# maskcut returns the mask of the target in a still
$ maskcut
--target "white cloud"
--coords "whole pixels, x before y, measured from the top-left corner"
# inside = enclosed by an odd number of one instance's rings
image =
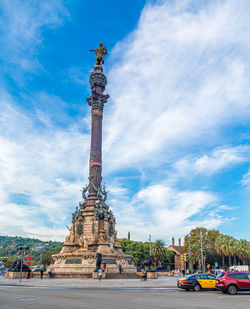
[[[150,233],[155,238],[166,239],[169,241],[172,236],[184,237],[184,235],[190,231],[190,229],[199,226],[203,226],[207,228],[216,228],[229,219],[221,216],[219,212],[225,208],[220,208],[218,198],[212,193],[204,191],[182,191],[170,187],[164,184],[152,185],[138,192],[130,203],[123,202],[118,208],[117,206],[119,229],[119,235],[126,236],[129,230],[134,239],[145,240]],[[117,200],[116,202],[121,202]]]
[[[0,189],[0,206],[1,216],[0,233],[6,234],[6,230],[10,233],[18,235],[28,235],[36,230],[37,235],[42,237],[62,239],[62,227],[70,215],[70,213],[78,203],[81,197],[80,190],[83,180],[83,174],[87,180],[89,147],[89,134],[83,135],[77,126],[69,126],[66,130],[55,127],[51,122],[47,128],[37,126],[37,117],[33,120],[14,108],[10,98],[2,96],[1,104],[2,112],[0,119],[0,130],[2,133],[0,139]],[[26,204],[16,201],[12,201],[15,194],[24,195],[29,199]],[[47,228],[55,224],[57,227],[55,231]]]
[[[104,131],[104,154],[107,172],[130,168],[137,169],[146,175],[154,185],[141,190],[130,202],[124,201],[125,212],[118,212],[120,230],[125,236],[128,230],[132,231],[142,239],[154,229],[156,235],[179,233],[184,234],[192,227],[203,225],[207,227],[217,227],[224,222],[232,219],[217,214],[225,209],[217,203],[214,213],[201,212],[217,199],[212,192],[195,191],[195,182],[190,192],[172,187],[171,179],[163,179],[171,176],[166,170],[168,166],[175,166],[176,179],[184,175],[197,174],[210,176],[249,161],[249,146],[240,145],[241,141],[237,139],[237,126],[242,130],[247,130],[250,113],[250,80],[248,72],[250,67],[249,21],[250,5],[244,1],[211,1],[205,4],[189,1],[162,1],[155,5],[148,5],[143,11],[137,28],[123,41],[118,43],[109,57],[111,68],[108,74],[108,92],[111,96],[110,103],[105,106]],[[145,199],[140,202],[141,195],[145,195]],[[223,146],[230,144],[239,146]],[[165,184],[162,190],[162,180]]]
[[[213,150],[210,155],[205,155],[198,157],[193,157],[189,156],[178,161],[174,164],[174,168],[178,171],[179,176],[186,176],[190,177],[193,174],[197,174],[212,175],[219,172],[223,172],[223,170],[232,168],[235,165],[244,163],[250,160],[250,146],[236,146],[238,147],[224,148],[218,148]]]
[[[241,182],[244,186],[249,187],[250,187],[250,168],[247,173],[243,175]]]
[[[223,143],[226,135],[229,142],[233,140],[224,129],[229,126],[246,125],[250,115],[249,64],[249,20],[250,6],[244,1],[231,1],[222,2],[214,1],[194,12],[191,1],[180,1],[164,2],[158,5],[152,5],[145,7],[136,30],[122,42],[118,43],[112,52],[109,61],[114,64],[108,74],[109,82],[109,92],[112,101],[105,106],[105,124],[104,153],[108,159],[109,168],[114,169],[131,166],[140,167],[142,162],[144,167],[155,165],[160,165],[173,156],[179,156],[198,145],[200,149],[218,146]]]

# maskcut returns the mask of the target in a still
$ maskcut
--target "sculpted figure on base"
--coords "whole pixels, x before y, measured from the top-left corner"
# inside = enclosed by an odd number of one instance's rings
[[[69,228],[66,224],[67,229],[69,230],[70,234],[67,236],[66,237],[65,241],[68,242],[74,242],[74,237],[73,226]]]
[[[91,52],[94,51],[96,55],[96,66],[102,66],[103,63],[104,65],[104,59],[105,55],[108,55],[106,47],[102,44],[104,43],[100,43],[100,47],[96,49],[90,49]]]
[[[98,271],[101,267],[102,259],[102,254],[101,253],[97,253],[96,256],[96,270],[94,271]]]

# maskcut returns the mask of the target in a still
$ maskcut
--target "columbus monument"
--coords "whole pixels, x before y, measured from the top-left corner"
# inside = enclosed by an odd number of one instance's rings
[[[82,199],[72,216],[72,223],[71,228],[67,226],[69,233],[65,240],[62,250],[59,253],[52,256],[53,260],[51,266],[56,273],[56,277],[76,277],[89,278],[94,277],[95,271],[102,265],[106,264],[107,273],[119,273],[119,265],[122,266],[123,273],[135,273],[135,268],[132,261],[132,257],[124,254],[120,245],[117,239],[117,233],[115,227],[115,217],[106,202],[107,198],[107,192],[105,187],[102,183],[102,125],[104,106],[110,96],[104,93],[107,83],[107,79],[103,72],[104,59],[107,54],[107,49],[101,42],[99,48],[89,50],[95,52],[96,56],[96,62],[94,66],[94,70],[91,74],[89,79],[91,90],[91,96],[86,99],[91,109],[92,124],[91,125],[91,144],[89,166],[89,183],[82,190]]]

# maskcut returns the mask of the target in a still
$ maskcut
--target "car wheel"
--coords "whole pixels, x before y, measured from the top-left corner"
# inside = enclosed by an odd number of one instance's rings
[[[200,291],[201,288],[199,284],[195,284],[193,288],[195,292],[196,290],[196,292]]]
[[[237,290],[237,286],[233,285],[231,285],[227,288],[227,292],[231,295],[233,295],[237,294],[238,288]]]

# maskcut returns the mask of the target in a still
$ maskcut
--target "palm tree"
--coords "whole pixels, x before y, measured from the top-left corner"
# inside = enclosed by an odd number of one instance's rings
[[[250,242],[246,241],[248,240],[242,239],[239,242],[239,256],[241,259],[243,263],[243,264],[247,265],[248,263],[248,259],[250,256]]]
[[[190,244],[190,248],[191,254],[188,259],[190,263],[190,269],[193,269],[193,266],[197,263],[199,263],[200,257],[200,247],[196,244]]]
[[[236,257],[238,254],[238,245],[239,241],[237,239],[233,238],[233,240],[231,242],[232,252],[234,260],[233,263],[234,266],[238,264],[237,263]]]
[[[152,254],[160,260],[162,260],[162,258],[163,258],[165,254],[165,250],[166,250],[164,241],[160,240],[155,240],[155,241],[152,248]]]
[[[222,256],[222,261],[223,269],[225,269],[225,260],[226,246],[225,239],[224,235],[221,235],[217,237],[215,241],[215,248],[218,254]]]
[[[225,246],[225,255],[228,256],[229,268],[232,264],[231,258],[233,254],[234,256],[234,240],[236,240],[232,237],[228,235],[222,235],[224,236]]]

